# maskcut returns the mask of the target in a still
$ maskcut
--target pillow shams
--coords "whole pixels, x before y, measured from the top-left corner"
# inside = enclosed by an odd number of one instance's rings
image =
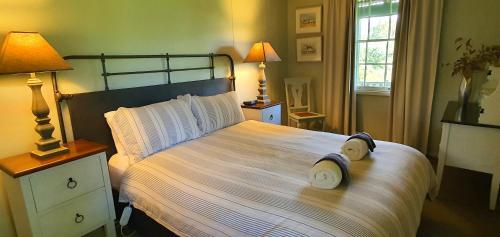
[[[236,92],[232,91],[227,93],[211,96],[199,97],[201,96],[191,96],[187,95],[178,97],[187,103],[191,103],[191,108],[194,115],[196,117],[198,126],[202,133],[203,134],[209,133],[219,129],[233,125],[244,121],[244,116],[238,101]]]
[[[116,111],[112,111],[105,113],[104,116],[106,119],[107,123],[111,130],[112,138],[114,142],[117,153],[122,155],[122,156],[126,155],[126,152],[123,145],[119,140],[116,134],[116,133],[111,126],[112,120],[114,116],[116,113]]]
[[[136,108],[119,108],[114,115],[109,123],[112,130],[123,147],[127,155],[136,162],[147,156],[167,148],[178,143],[196,138],[200,136],[200,132],[197,126],[196,121],[188,106],[184,101],[178,100],[172,100],[170,101],[158,103]]]

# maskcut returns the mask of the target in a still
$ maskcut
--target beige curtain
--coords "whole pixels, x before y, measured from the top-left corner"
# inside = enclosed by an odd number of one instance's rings
[[[354,0],[325,0],[324,9],[325,16],[324,39],[324,69],[323,92],[323,112],[326,116],[325,122],[327,130],[337,133],[350,134],[356,131],[355,126],[355,114],[356,110],[355,106],[354,79],[353,75],[355,14],[355,9]]]
[[[389,120],[390,137],[392,141],[412,146],[425,154],[427,149],[433,96],[438,59],[438,54],[443,4],[443,0],[400,0],[399,11],[399,17],[396,37],[391,97],[390,122]]]

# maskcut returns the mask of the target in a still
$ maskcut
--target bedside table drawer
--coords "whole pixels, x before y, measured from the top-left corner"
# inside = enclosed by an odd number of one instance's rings
[[[262,110],[262,122],[270,123],[274,124],[281,125],[281,107],[280,105],[276,105]]]
[[[103,175],[99,157],[99,153],[88,158],[75,161],[36,173],[30,176],[29,178],[36,206],[37,212],[41,212],[51,207],[104,186]]]
[[[101,225],[105,224],[108,218],[108,208],[106,198],[106,193],[104,188],[101,188],[67,203],[45,214],[40,216],[40,223],[42,232],[42,236],[52,237],[53,236],[75,236],[75,233],[82,235]]]

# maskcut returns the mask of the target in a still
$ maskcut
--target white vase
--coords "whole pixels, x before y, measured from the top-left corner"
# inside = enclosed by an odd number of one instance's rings
[[[471,93],[471,78],[467,78],[464,76],[462,76],[462,80],[459,87],[458,96],[458,107],[456,113],[455,118],[460,121],[462,118],[463,112],[464,112],[470,97]]]
[[[463,108],[464,107],[466,106],[469,101],[469,100],[471,93],[471,87],[472,89],[471,82],[471,78],[467,78],[464,76],[462,76],[462,79],[459,87],[458,100],[459,106]]]

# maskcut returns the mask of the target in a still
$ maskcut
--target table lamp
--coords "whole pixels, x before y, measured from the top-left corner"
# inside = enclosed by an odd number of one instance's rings
[[[60,140],[51,136],[55,128],[50,122],[50,118],[48,116],[50,112],[49,108],[41,92],[41,88],[43,83],[40,79],[36,78],[35,73],[40,72],[49,72],[73,69],[40,34],[36,32],[9,32],[4,39],[0,52],[0,75],[11,74],[30,74],[30,79],[28,79],[27,84],[32,90],[32,111],[36,118],[35,120],[37,124],[35,130],[42,137],[35,143],[38,148],[30,153],[36,157],[43,158],[67,152],[68,149],[60,145]]]
[[[281,61],[281,59],[274,50],[269,42],[261,42],[256,43],[253,45],[244,61],[245,62],[260,62],[259,67],[258,78],[259,84],[259,88],[258,90],[260,94],[257,97],[257,103],[269,103],[270,99],[266,93],[266,80],[265,69],[266,67],[265,62]]]

